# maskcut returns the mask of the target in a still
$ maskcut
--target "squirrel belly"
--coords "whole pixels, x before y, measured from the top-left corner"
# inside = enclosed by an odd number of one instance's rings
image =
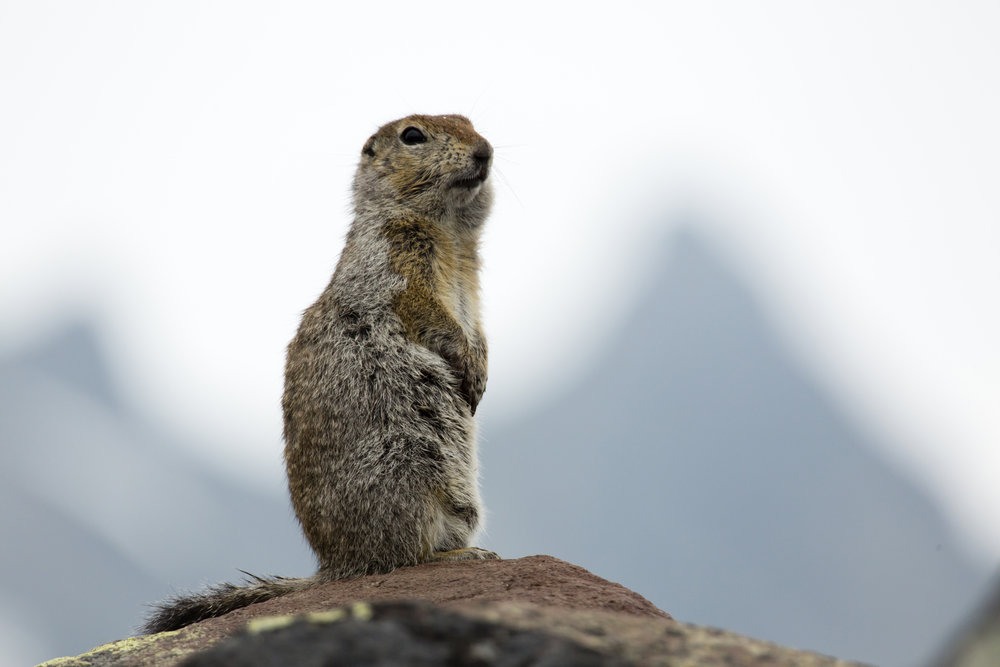
[[[315,576],[302,579],[252,577],[245,587],[223,584],[200,593],[162,603],[143,629],[148,632],[172,629],[335,579],[387,572],[399,567],[441,560],[496,559],[497,554],[470,545],[481,523],[474,413],[487,386],[487,347],[480,320],[478,238],[493,201],[489,174],[493,150],[465,117],[413,115],[384,125],[365,143],[354,181],[354,219],[332,279],[315,303],[307,309],[287,352],[283,404],[286,472],[293,509],[320,566]]]

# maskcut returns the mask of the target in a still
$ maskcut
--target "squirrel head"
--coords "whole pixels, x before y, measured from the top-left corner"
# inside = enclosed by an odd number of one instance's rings
[[[475,131],[470,121],[462,115],[411,115],[384,125],[365,142],[355,180],[355,207],[397,207],[402,211],[414,211],[434,218],[452,216],[470,226],[478,226],[484,221],[492,202],[492,185],[488,179],[494,150],[489,142]]]

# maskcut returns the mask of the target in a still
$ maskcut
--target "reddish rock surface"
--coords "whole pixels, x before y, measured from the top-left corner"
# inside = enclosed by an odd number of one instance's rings
[[[469,561],[449,563],[435,563],[400,569],[390,573],[328,583],[316,588],[254,605],[231,613],[223,619],[212,619],[201,624],[223,624],[234,629],[241,627],[251,618],[263,615],[278,615],[338,607],[358,600],[369,601],[420,599],[448,606],[459,603],[482,602],[523,602],[566,609],[614,611],[632,615],[665,618],[671,617],[643,597],[619,584],[607,581],[578,566],[549,556],[540,555],[501,561]]]
[[[719,630],[678,623],[639,594],[594,575],[580,567],[548,556],[534,556],[520,559],[427,564],[385,574],[327,583],[308,590],[254,605],[171,632],[125,640],[100,647],[84,655],[50,662],[50,667],[93,667],[108,665],[174,665],[230,636],[226,647],[242,641],[261,642],[260,630],[246,634],[249,621],[269,617],[268,626],[285,627],[296,618],[292,631],[310,633],[324,638],[326,650],[342,627],[332,627],[346,617],[356,632],[381,632],[379,617],[386,612],[382,601],[419,600],[423,603],[409,606],[413,627],[422,627],[438,618],[447,624],[449,615],[434,610],[449,610],[479,621],[476,632],[495,626],[497,633],[486,631],[484,636],[509,637],[511,632],[545,633],[557,642],[566,640],[607,659],[599,664],[768,666],[773,667],[830,667],[849,663],[752,639]],[[312,612],[323,612],[340,607],[344,612],[306,616]],[[449,633],[439,633],[440,640],[448,642]],[[272,638],[279,642],[281,633],[276,630]],[[302,628],[311,623],[327,627]],[[296,642],[296,650],[309,650]]]

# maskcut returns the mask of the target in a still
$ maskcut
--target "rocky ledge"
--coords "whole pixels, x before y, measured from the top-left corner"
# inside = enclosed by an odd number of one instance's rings
[[[104,645],[80,656],[49,661],[44,667],[92,667],[116,665],[252,666],[281,664],[422,665],[711,665],[787,667],[847,666],[853,663],[780,646],[720,630],[679,623],[637,593],[593,575],[582,568],[545,555],[512,560],[427,564],[386,574],[328,583],[309,590],[261,603],[175,631],[130,638]]]

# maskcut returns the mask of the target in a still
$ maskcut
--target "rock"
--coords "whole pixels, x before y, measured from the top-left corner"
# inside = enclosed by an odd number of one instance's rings
[[[583,646],[566,638],[540,631],[514,628],[447,610],[426,602],[401,602],[357,603],[345,608],[299,616],[265,617],[238,636],[225,640],[183,662],[183,667],[254,667],[283,664],[310,667],[338,664],[388,667],[403,665],[415,667],[462,666],[573,665],[582,667],[625,666],[627,661]]]
[[[984,601],[959,630],[934,664],[935,667],[995,667],[1000,664],[1000,575],[995,577],[990,591]]]
[[[453,665],[528,665],[595,664],[779,666],[845,666],[849,663],[712,629],[679,623],[640,595],[576,566],[545,555],[511,560],[427,564],[379,575],[330,583],[255,605],[175,631],[114,642],[75,658],[64,658],[45,663],[45,667],[95,667],[107,665],[177,665],[190,658],[190,665],[264,665],[269,651],[288,656],[289,646],[297,646],[295,664],[307,664],[303,655],[338,656],[338,661],[362,665],[383,665],[393,656],[406,658],[404,664],[434,664],[418,661],[445,654]]]

